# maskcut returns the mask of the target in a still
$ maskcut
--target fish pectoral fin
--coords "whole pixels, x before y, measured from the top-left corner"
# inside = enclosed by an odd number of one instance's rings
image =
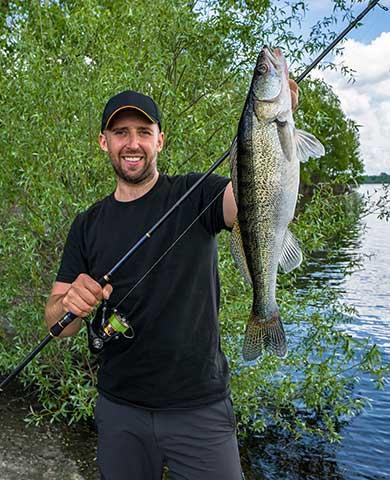
[[[286,338],[282,322],[278,311],[277,310],[270,319],[264,319],[257,317],[252,311],[246,329],[243,348],[243,358],[247,361],[256,359],[266,350],[268,350],[280,357],[286,357],[287,353],[287,345]]]
[[[295,140],[296,144],[297,156],[300,162],[305,162],[311,157],[318,158],[325,155],[325,149],[321,142],[313,135],[300,129],[295,129]]]
[[[281,269],[284,273],[287,273],[298,267],[301,263],[303,258],[302,252],[298,241],[290,231],[288,228],[286,232],[283,243],[282,252],[281,256],[279,260],[279,265]]]
[[[245,255],[239,225],[236,219],[231,234],[231,238],[230,245],[231,253],[234,259],[236,266],[247,283],[252,284],[252,282]]]

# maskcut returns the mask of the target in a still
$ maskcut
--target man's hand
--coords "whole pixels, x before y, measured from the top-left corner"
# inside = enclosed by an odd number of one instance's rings
[[[79,275],[72,284],[61,282],[55,282],[45,308],[45,320],[49,329],[63,317],[67,312],[71,312],[79,317],[86,317],[103,298],[108,299],[113,289],[111,285],[108,284],[103,288],[91,277],[84,273]],[[76,334],[79,330],[81,326],[81,319],[77,318],[68,326],[64,330],[60,336],[71,336]]]
[[[112,291],[112,287],[109,283],[103,288],[92,278],[86,274],[81,273],[71,285],[69,289],[63,298],[62,303],[65,312],[69,311],[80,317],[85,317],[89,315],[97,304],[103,299],[108,299]]]
[[[293,112],[297,109],[299,101],[299,90],[298,85],[293,79],[289,79],[289,85],[290,89],[292,106],[292,110]]]

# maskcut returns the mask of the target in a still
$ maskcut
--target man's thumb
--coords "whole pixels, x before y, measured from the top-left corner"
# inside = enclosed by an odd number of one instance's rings
[[[108,284],[104,286],[102,293],[105,300],[108,300],[111,294],[113,289],[112,285]]]

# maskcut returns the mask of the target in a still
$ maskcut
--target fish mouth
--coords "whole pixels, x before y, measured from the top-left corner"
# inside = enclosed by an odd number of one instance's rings
[[[255,67],[256,87],[254,90],[255,97],[261,101],[272,102],[278,97],[281,91],[282,83],[281,78],[283,74],[282,63],[283,56],[279,48],[272,49],[265,45],[260,52]]]
[[[268,46],[264,46],[260,52],[257,60],[256,67],[256,71],[261,74],[265,74],[270,71],[274,70],[278,70],[280,67],[281,49],[277,48],[271,50]]]

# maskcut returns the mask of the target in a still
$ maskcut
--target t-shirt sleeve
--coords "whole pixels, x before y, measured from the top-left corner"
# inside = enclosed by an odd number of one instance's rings
[[[82,215],[78,215],[72,224],[66,240],[61,261],[59,270],[57,274],[56,281],[68,283],[72,283],[80,273],[88,273],[88,268],[86,259],[83,253],[83,235],[82,226],[83,224],[82,219]]]
[[[231,230],[225,225],[223,213],[223,198],[226,187],[231,179],[213,174],[206,179],[190,198],[198,214],[215,199],[208,209],[204,212],[200,218],[200,221],[207,231],[213,235],[218,234],[222,229]],[[190,188],[203,174],[188,174],[188,179],[189,183],[188,188]]]

